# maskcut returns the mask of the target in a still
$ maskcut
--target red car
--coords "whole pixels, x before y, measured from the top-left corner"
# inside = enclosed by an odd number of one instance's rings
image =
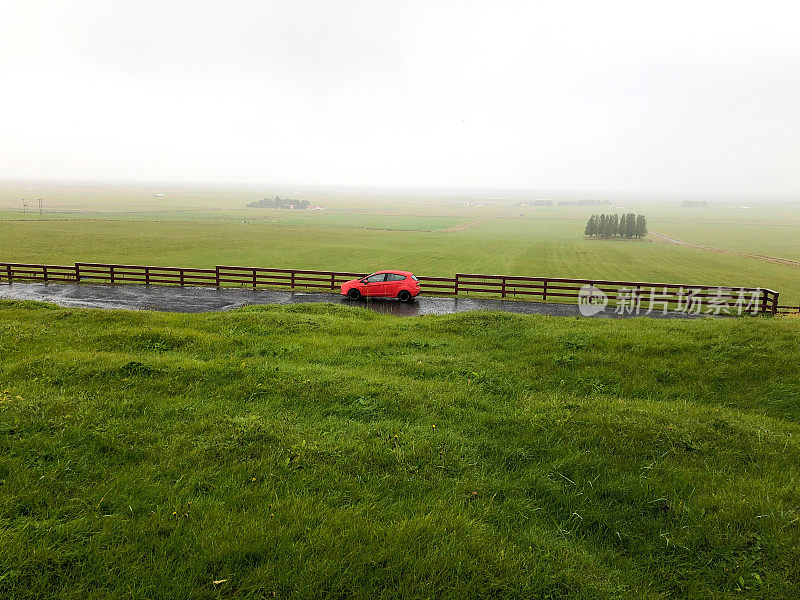
[[[419,280],[413,273],[404,271],[385,270],[376,272],[366,277],[345,282],[341,287],[341,294],[352,300],[356,300],[362,297],[389,297],[396,298],[402,302],[411,302],[420,292]]]

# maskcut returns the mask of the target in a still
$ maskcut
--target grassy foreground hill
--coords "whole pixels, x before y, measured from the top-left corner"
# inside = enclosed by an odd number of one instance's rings
[[[481,313],[403,319],[332,305],[248,308],[228,313],[193,315],[62,309],[48,305],[0,301],[0,597],[7,598],[635,598],[797,598],[800,594],[800,320],[768,319],[682,321],[573,319]]]

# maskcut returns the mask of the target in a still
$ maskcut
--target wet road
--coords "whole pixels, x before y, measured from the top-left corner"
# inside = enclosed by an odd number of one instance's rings
[[[401,303],[394,299],[375,299],[350,301],[337,294],[295,292],[241,288],[172,287],[168,286],[14,283],[0,285],[0,299],[31,300],[49,302],[66,307],[73,307],[140,310],[193,313],[230,310],[250,305],[317,303],[330,303],[368,308],[377,312],[403,316],[436,315],[473,311],[501,311],[525,314],[540,314],[556,316],[581,316],[578,305],[485,299],[423,297],[410,304]],[[653,313],[649,316],[660,318],[701,318],[705,315],[687,315],[680,313]],[[594,317],[615,318],[637,316],[633,314],[617,315],[611,307]]]

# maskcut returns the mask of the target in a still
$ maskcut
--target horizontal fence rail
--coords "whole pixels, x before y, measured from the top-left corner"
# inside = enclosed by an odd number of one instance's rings
[[[418,276],[422,292],[427,295],[496,297],[525,300],[590,302],[599,298],[618,307],[643,308],[697,312],[693,307],[705,306],[714,310],[724,306],[739,307],[739,312],[780,314],[799,313],[800,307],[778,306],[779,293],[766,288],[734,287],[625,281],[458,273],[453,277]],[[128,284],[196,286],[237,286],[330,290],[337,290],[343,282],[368,275],[363,273],[234,266],[217,266],[208,269],[78,262],[69,266],[19,263],[0,263],[0,282],[26,281],[64,283],[95,282],[113,284]]]
[[[776,308],[776,314],[800,314],[800,306],[785,306],[777,305]]]
[[[217,282],[214,269],[185,268],[93,263],[75,263],[75,274],[76,281],[95,281],[103,283],[143,283],[147,285],[154,284],[189,285],[195,286],[202,285],[216,286]]]
[[[216,266],[218,285],[229,283],[245,285],[250,285],[255,288],[259,285],[265,286],[294,288],[298,287],[334,290],[347,281],[368,275],[364,273],[300,270],[252,267],[226,266]]]

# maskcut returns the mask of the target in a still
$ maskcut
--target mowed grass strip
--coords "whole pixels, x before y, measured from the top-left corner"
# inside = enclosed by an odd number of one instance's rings
[[[797,320],[761,318],[681,322],[589,320],[483,313],[403,319],[332,305],[248,308],[228,313],[194,315],[63,309],[39,303],[0,302],[0,595],[4,598],[371,598],[796,598],[800,592],[800,382]]]

